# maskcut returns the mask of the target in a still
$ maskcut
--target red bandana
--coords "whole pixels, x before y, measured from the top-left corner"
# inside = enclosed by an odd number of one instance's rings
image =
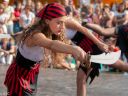
[[[66,12],[65,9],[61,4],[57,3],[53,3],[46,5],[39,13],[38,12],[36,16],[43,19],[47,19],[51,20],[53,18],[57,18],[62,16],[66,16]]]

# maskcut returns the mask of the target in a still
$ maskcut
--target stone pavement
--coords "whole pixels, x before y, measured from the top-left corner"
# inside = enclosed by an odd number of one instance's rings
[[[41,69],[40,71],[38,83],[38,91],[37,96],[76,96],[76,71],[69,71],[57,69]],[[100,75],[100,77],[95,79],[92,85],[88,85],[87,90],[87,96],[128,96],[128,76],[125,76],[121,73],[110,73],[102,72]],[[4,65],[2,67],[0,64],[0,96],[6,96],[6,89],[4,85],[3,84],[4,79],[6,70],[7,70],[8,66]]]

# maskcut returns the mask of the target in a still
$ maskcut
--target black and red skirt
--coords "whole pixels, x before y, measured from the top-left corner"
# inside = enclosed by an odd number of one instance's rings
[[[78,46],[82,48],[85,52],[90,52],[90,54],[95,55],[103,53],[102,52],[95,43],[86,36],[80,32],[77,32],[73,39],[72,38],[72,42],[73,42]],[[88,74],[88,72],[86,68],[81,66],[80,64],[79,70],[80,69],[82,69],[85,73],[86,75],[87,73],[89,78],[90,76],[91,79],[90,84],[92,82],[95,77],[95,76],[99,76],[99,74],[100,64],[96,63],[91,63],[92,71]]]
[[[21,62],[20,63],[19,65],[16,61],[17,61],[17,59],[12,63],[7,71],[4,83],[7,88],[8,94],[8,96],[34,96],[35,93],[36,95],[37,87],[37,80],[39,72],[40,64],[36,64],[36,63],[31,66],[27,67],[29,66],[25,67],[26,63],[25,61],[21,61],[23,58],[17,62]],[[28,63],[30,62],[28,61],[27,61]]]

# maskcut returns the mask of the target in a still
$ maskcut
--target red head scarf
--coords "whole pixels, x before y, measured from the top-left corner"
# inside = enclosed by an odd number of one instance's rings
[[[53,3],[46,5],[39,13],[38,12],[36,16],[43,19],[47,19],[51,20],[53,18],[57,18],[62,16],[66,16],[66,12],[65,9],[61,4],[57,3]]]

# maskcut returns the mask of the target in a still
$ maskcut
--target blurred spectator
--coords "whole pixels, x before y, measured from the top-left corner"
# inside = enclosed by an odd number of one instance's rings
[[[117,8],[117,11],[115,13],[114,22],[115,26],[117,23],[117,25],[126,24],[128,21],[128,11],[125,10],[125,6],[124,3],[120,3]]]
[[[35,2],[34,4],[33,0],[23,0],[23,10],[27,4],[28,5],[30,6],[30,10],[33,12],[35,12]]]
[[[76,10],[75,11],[74,9],[73,14],[74,19],[76,19],[80,24],[82,22],[81,19],[79,12]]]
[[[93,6],[95,10],[95,8],[98,4],[102,10],[104,6],[104,5],[102,1],[103,0],[94,0]]]
[[[4,52],[0,52],[0,60],[2,64],[11,64],[13,59],[13,54],[11,53],[14,53],[15,49],[14,42],[10,41],[12,40],[10,39],[5,38],[1,40],[0,45],[1,45],[1,49],[6,50],[6,52],[9,54],[4,55]]]
[[[39,12],[43,7],[43,4],[39,1],[38,0],[35,4],[35,14]]]
[[[117,11],[118,2],[117,4],[116,0],[115,1],[112,6],[112,11],[115,11],[113,12]]]
[[[25,5],[25,10],[21,13],[20,20],[20,24],[23,29],[25,29],[34,23],[35,19],[35,15],[31,10],[31,6],[29,5]]]
[[[14,14],[13,16],[14,11],[13,7],[9,5],[9,0],[3,0],[3,3],[5,7],[5,12],[7,15],[7,21],[6,25],[7,27],[7,31],[9,34],[13,34],[13,22]]]
[[[0,4],[0,33],[7,33],[7,29],[6,25],[7,19],[7,14],[4,13],[4,5],[2,4]]]
[[[125,10],[128,10],[128,0],[123,0],[125,5]]]
[[[63,4],[65,8],[68,16],[72,16],[74,14],[72,13],[73,11],[70,5],[69,4],[69,0],[63,0],[62,2],[62,6]]]
[[[101,25],[99,24],[103,21],[101,21],[102,15],[102,10],[100,6],[98,5],[97,5],[94,11],[93,18],[93,23],[97,24]]]
[[[83,19],[86,17],[87,9],[86,4],[82,4],[81,11],[80,12],[82,20]]]
[[[93,17],[94,9],[92,4],[86,6],[87,10],[86,9],[87,12],[85,16],[86,17],[82,19],[86,19],[89,23],[93,23]]]
[[[106,4],[103,9],[102,14],[103,14],[102,17],[102,21],[101,26],[105,27],[106,28],[113,27],[113,25],[114,13],[115,12],[111,11],[110,6],[107,4]]]
[[[72,12],[76,9],[75,6],[74,1],[73,0],[69,0],[69,5],[72,11]]]
[[[88,4],[86,5],[90,4],[90,0],[79,0],[80,2],[80,7],[83,8],[81,7],[85,4]]]
[[[15,6],[16,6],[14,10],[14,18],[13,20],[14,24],[14,28],[13,26],[14,33],[21,31],[21,28],[19,22],[20,17],[22,9],[22,3],[21,2],[17,2]]]

